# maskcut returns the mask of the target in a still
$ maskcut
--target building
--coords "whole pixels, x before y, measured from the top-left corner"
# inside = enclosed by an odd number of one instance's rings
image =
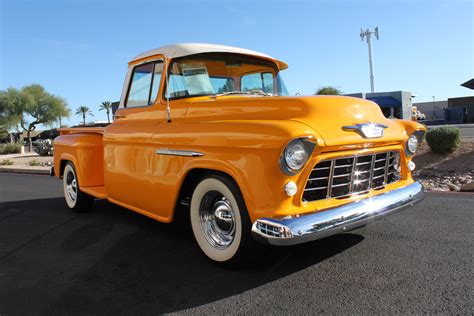
[[[437,101],[423,102],[413,103],[413,104],[417,109],[419,111],[424,114],[425,114],[427,120],[444,120],[445,116],[445,110],[448,106],[448,101],[446,100],[444,101]]]
[[[450,98],[447,100],[448,106],[446,110],[445,119],[447,122],[468,123],[474,123],[474,96],[469,96],[471,97],[466,97]]]

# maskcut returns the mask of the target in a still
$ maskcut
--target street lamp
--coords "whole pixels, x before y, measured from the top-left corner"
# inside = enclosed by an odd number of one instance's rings
[[[361,34],[360,32],[361,41],[364,41],[364,38],[367,38],[368,49],[369,53],[369,61],[370,73],[371,93],[375,92],[374,75],[373,66],[372,55],[371,40],[371,36],[373,33],[378,41],[379,37],[378,26],[373,30],[375,31],[369,31],[371,30],[367,29],[364,31],[361,27]]]

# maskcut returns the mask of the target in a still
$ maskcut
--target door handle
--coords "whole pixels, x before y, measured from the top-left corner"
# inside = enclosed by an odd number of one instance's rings
[[[124,118],[127,116],[123,114],[115,114],[115,118],[117,119]]]

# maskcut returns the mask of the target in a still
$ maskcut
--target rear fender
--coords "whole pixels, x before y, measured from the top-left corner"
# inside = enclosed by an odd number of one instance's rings
[[[103,137],[101,134],[87,133],[76,133],[58,136],[54,142],[54,153],[55,175],[61,178],[63,169],[66,161],[70,161],[74,164],[79,182],[82,187],[95,186],[104,186]]]

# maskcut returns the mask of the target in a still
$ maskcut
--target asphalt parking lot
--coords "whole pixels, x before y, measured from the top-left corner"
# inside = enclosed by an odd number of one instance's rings
[[[425,200],[414,207],[355,231],[296,247],[272,249],[254,266],[240,271],[230,271],[211,264],[200,252],[187,225],[162,224],[104,201],[98,201],[92,213],[73,214],[64,207],[60,181],[46,176],[0,174],[0,315],[59,314],[156,314],[160,313],[215,314],[233,313],[244,314],[304,314],[327,313],[362,314],[385,313],[455,313],[472,314],[474,310],[474,244],[474,194],[428,194]]]

